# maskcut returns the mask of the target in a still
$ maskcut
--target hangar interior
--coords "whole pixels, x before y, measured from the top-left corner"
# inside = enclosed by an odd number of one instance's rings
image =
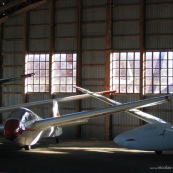
[[[3,0],[0,4],[0,74],[1,78],[20,75],[26,73],[35,73],[34,77],[21,81],[17,81],[6,84],[0,85],[0,105],[5,106],[52,98],[64,97],[80,93],[73,88],[73,85],[81,86],[92,91],[102,91],[112,89],[118,90],[116,94],[109,97],[122,103],[172,93],[173,87],[173,0],[64,0]],[[109,115],[93,119],[84,125],[68,127],[64,128],[62,138],[77,138],[107,140],[111,139],[120,133],[137,127],[146,123],[124,112]],[[59,104],[60,114],[65,114],[80,111],[91,110],[97,108],[108,106],[95,99],[84,100]],[[173,122],[172,113],[172,103],[165,104],[142,109],[171,123]],[[45,118],[51,116],[51,105],[45,105],[40,107],[32,107],[31,109],[40,116]],[[1,123],[5,120],[7,113],[3,113]]]

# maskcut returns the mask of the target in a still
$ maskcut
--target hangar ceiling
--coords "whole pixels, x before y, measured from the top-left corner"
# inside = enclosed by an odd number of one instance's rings
[[[0,4],[0,23],[1,25],[4,21],[5,22],[12,17],[18,14],[20,14],[24,12],[26,12],[33,9],[45,4],[49,1],[47,0],[2,0]]]

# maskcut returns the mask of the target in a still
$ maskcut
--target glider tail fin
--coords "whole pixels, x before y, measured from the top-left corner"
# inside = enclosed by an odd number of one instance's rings
[[[58,103],[55,99],[53,102],[53,117],[57,117],[60,116],[58,107]]]

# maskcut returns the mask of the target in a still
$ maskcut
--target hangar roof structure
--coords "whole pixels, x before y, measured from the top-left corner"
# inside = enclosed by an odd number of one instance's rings
[[[10,18],[18,14],[20,14],[28,11],[45,4],[49,1],[47,0],[2,0],[0,6],[0,23],[2,23],[6,21]]]

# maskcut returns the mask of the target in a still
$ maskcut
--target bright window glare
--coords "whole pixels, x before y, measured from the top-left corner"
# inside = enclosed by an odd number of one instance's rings
[[[142,78],[144,82],[143,85],[144,94],[156,93],[160,94],[161,93],[172,93],[173,91],[173,52],[162,52],[156,51],[158,52],[146,52],[145,57],[145,58],[140,60],[140,53],[138,52],[114,52],[111,54],[110,63],[110,77],[111,89],[115,89],[119,93],[139,93],[140,91],[140,78]],[[142,61],[143,65],[146,68],[142,69],[140,67],[140,61]],[[144,76],[140,76],[140,74],[144,74]]]
[[[72,87],[74,86],[72,85],[76,85],[76,65],[77,61],[76,54],[72,54],[73,53],[69,54],[55,54],[53,58],[52,67],[52,93],[61,92],[76,92],[76,89]]]
[[[26,78],[25,81],[25,93],[30,92],[48,92],[49,90],[49,55],[47,54],[30,54],[26,56],[25,61],[25,73],[34,73],[35,75],[31,78]]]
[[[51,93],[62,92],[76,92],[76,89],[72,87],[74,86],[72,85],[76,85],[76,71],[77,55],[72,53],[67,53],[69,54],[56,54],[52,57],[52,61],[51,65],[52,73],[51,75],[52,79]],[[50,90],[50,86],[49,88],[50,82],[50,77],[49,75],[50,71],[49,67],[50,65],[49,54],[28,54],[25,59],[25,73],[34,73],[35,75],[31,78],[26,78],[25,81],[25,93],[30,92],[49,92]]]
[[[145,93],[171,93],[173,90],[173,52],[146,52],[146,68],[145,83],[146,81],[145,89]]]
[[[117,90],[118,93],[139,93],[139,89],[140,71],[140,53],[138,52],[115,52],[111,54],[111,62],[110,66],[111,68],[110,73],[111,81],[111,89],[113,89]]]

